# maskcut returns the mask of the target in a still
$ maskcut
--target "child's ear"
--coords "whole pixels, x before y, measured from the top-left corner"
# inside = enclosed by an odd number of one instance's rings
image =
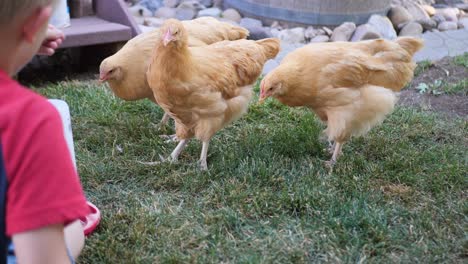
[[[40,30],[44,27],[44,24],[48,23],[48,22],[53,10],[52,6],[47,6],[45,7],[40,7],[34,10],[31,15],[28,16],[25,21],[22,28],[23,37],[27,42],[31,43],[35,42],[35,39]]]

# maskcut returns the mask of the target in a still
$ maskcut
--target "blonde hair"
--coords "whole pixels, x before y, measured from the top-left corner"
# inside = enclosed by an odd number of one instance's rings
[[[0,25],[4,25],[10,23],[13,19],[19,15],[23,15],[27,12],[29,12],[35,8],[40,7],[46,6],[51,4],[55,4],[56,0],[0,0]]]

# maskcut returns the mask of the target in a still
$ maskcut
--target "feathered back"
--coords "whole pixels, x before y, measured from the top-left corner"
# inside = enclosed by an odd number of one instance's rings
[[[155,44],[160,38],[160,29],[155,29],[151,31],[141,34],[130,40],[115,54],[105,59],[101,64],[105,64],[122,67],[123,80],[109,81],[109,86],[118,97],[125,100],[137,100],[150,97],[152,98],[152,91],[147,83],[145,74],[149,65],[152,54]],[[232,25],[228,23],[219,21],[214,18],[208,17],[203,17],[188,21],[182,21],[189,35],[189,46],[202,46],[225,40],[245,39],[248,35],[248,31],[241,27]]]

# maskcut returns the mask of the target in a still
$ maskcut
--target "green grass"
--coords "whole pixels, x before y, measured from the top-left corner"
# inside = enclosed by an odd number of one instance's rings
[[[457,65],[463,66],[467,68],[468,68],[468,52],[466,52],[462,55],[461,55],[454,57],[454,63]]]
[[[163,111],[149,101],[124,102],[116,98],[107,90],[91,83],[67,82],[38,90],[48,97],[66,99],[71,109],[79,172],[87,195],[102,211],[103,219],[98,229],[87,241],[80,263],[363,263],[463,263],[467,257],[467,171],[467,121],[460,119],[447,120],[436,115],[400,107],[380,126],[373,129],[366,137],[354,139],[344,147],[344,154],[331,174],[326,170],[322,161],[330,157],[324,150],[326,145],[320,138],[323,127],[311,112],[301,108],[288,108],[272,100],[260,106],[253,103],[247,116],[218,133],[211,142],[208,160],[209,172],[201,173],[195,165],[202,145],[194,140],[181,156],[179,164],[150,166],[138,163],[157,160],[159,155],[168,156],[176,144],[165,144],[155,129]]]
[[[414,72],[414,76],[416,76],[420,75],[420,74],[433,66],[433,62],[432,62],[429,60],[424,60],[419,62],[418,62]]]

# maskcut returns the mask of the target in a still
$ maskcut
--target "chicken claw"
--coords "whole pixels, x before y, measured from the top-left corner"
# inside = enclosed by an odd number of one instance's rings
[[[174,135],[160,135],[159,137],[163,139],[165,139],[165,143],[178,142],[179,142],[179,140],[176,134],[172,134]]]
[[[333,144],[333,148],[334,148],[332,157],[330,160],[325,162],[325,165],[331,170],[332,170],[340,154],[341,154],[342,148],[343,143],[338,142],[334,142]]]

